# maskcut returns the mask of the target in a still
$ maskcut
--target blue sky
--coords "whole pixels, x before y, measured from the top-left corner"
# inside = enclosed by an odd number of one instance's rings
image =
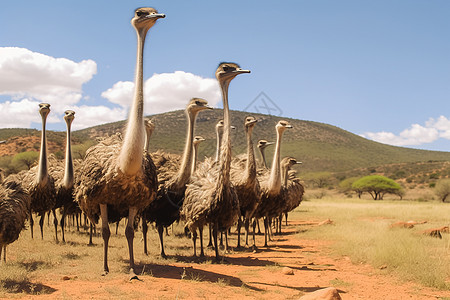
[[[220,96],[213,74],[220,61],[232,61],[253,72],[235,79],[230,86],[230,108],[237,110],[256,110],[265,113],[264,103],[275,108],[272,113],[287,117],[327,123],[374,140],[395,145],[433,150],[450,151],[450,2],[445,0],[425,1],[412,0],[346,1],[331,0],[253,1],[128,1],[85,0],[71,1],[5,1],[0,4],[0,127],[41,127],[37,107],[38,102],[49,102],[52,107],[48,129],[64,130],[63,111],[70,108],[76,111],[75,129],[125,119],[131,98],[135,65],[136,35],[130,23],[135,7],[151,6],[166,14],[149,32],[145,48],[144,68],[146,101],[145,112],[149,114],[183,108],[190,97],[200,96],[220,108]]]

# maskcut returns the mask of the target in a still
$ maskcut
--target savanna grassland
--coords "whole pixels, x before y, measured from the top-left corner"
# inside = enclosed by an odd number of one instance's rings
[[[268,247],[262,247],[263,236],[257,235],[258,251],[232,249],[219,264],[213,262],[213,249],[206,249],[206,258],[193,258],[190,238],[184,237],[182,224],[175,224],[166,237],[166,252],[170,258],[165,259],[159,258],[159,245],[155,230],[149,234],[150,255],[144,255],[140,229],[136,231],[135,254],[140,280],[128,281],[127,247],[124,232],[124,224],[120,224],[118,234],[114,234],[115,226],[111,225],[113,234],[110,240],[110,272],[106,277],[100,276],[102,268],[102,238],[94,236],[94,246],[87,246],[88,234],[82,227],[78,233],[73,225],[66,235],[67,243],[55,243],[52,226],[46,226],[44,240],[39,238],[31,239],[29,229],[21,233],[20,239],[8,247],[7,263],[0,266],[0,298],[117,299],[219,299],[298,299],[301,295],[329,286],[336,287],[344,299],[450,299],[450,234],[442,231],[442,239],[422,235],[423,230],[450,225],[450,204],[436,201],[421,202],[417,201],[389,199],[378,201],[346,197],[328,192],[319,199],[313,196],[317,191],[307,191],[306,199],[295,211],[290,213],[288,226],[283,227],[284,234],[274,236]],[[392,223],[412,220],[418,222],[413,228],[389,228]],[[236,234],[233,228],[230,240],[231,248],[236,244]],[[286,267],[293,271],[291,275],[284,274]],[[320,226],[320,222],[328,219],[332,220]],[[208,239],[205,231],[205,245]]]

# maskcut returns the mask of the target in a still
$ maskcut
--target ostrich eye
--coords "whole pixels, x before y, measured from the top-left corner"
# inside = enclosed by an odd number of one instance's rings
[[[226,73],[227,72],[235,70],[235,68],[233,67],[228,66],[224,66],[223,69]]]
[[[139,11],[135,13],[137,14],[136,15],[139,17],[148,15],[148,13],[146,12]]]

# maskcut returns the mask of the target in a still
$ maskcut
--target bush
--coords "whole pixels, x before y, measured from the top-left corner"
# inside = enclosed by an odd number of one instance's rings
[[[435,186],[435,193],[438,198],[443,202],[447,199],[450,194],[450,179],[442,179],[438,181],[437,182]]]

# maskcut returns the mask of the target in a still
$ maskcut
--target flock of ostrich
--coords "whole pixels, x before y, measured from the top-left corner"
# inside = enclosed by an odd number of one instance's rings
[[[56,237],[58,241],[58,224],[56,210],[60,208],[60,223],[63,242],[65,216],[82,211],[93,224],[101,221],[103,244],[103,273],[108,274],[108,244],[110,237],[109,223],[115,223],[127,218],[125,234],[128,243],[130,274],[134,275],[134,259],[133,242],[137,220],[141,221],[144,240],[144,253],[148,252],[146,237],[149,223],[154,223],[160,238],[161,256],[165,257],[163,237],[165,228],[177,221],[185,222],[185,230],[190,232],[193,243],[193,255],[197,256],[196,241],[200,240],[200,256],[204,256],[203,228],[209,229],[210,239],[214,244],[215,258],[219,259],[218,235],[222,233],[226,237],[231,227],[237,225],[238,240],[237,247],[241,247],[241,228],[245,228],[245,246],[249,247],[250,224],[253,228],[253,241],[251,247],[255,247],[255,233],[258,218],[264,220],[265,247],[270,235],[271,219],[278,219],[277,231],[281,229],[281,216],[296,208],[302,200],[304,189],[291,166],[299,163],[292,157],[280,158],[281,142],[284,131],[292,127],[287,121],[279,121],[276,125],[277,138],[275,143],[260,140],[257,145],[262,157],[261,166],[257,166],[252,138],[252,132],[258,120],[251,116],[244,119],[248,152],[232,158],[230,133],[231,127],[228,100],[228,89],[231,81],[239,74],[250,73],[234,63],[220,63],[215,73],[222,92],[223,108],[223,119],[216,124],[217,142],[217,155],[197,163],[198,146],[205,139],[194,135],[196,118],[200,112],[211,108],[204,99],[194,98],[189,101],[186,110],[188,125],[184,151],[181,156],[160,151],[150,153],[149,143],[154,127],[153,123],[143,116],[144,97],[143,92],[143,51],[146,34],[158,19],[166,17],[152,8],[137,8],[131,22],[137,33],[137,56],[134,99],[131,106],[125,133],[105,138],[87,150],[84,160],[77,162],[73,161],[71,153],[71,125],[76,112],[67,110],[64,117],[67,127],[65,161],[58,161],[47,154],[45,122],[50,111],[50,105],[45,103],[39,105],[39,112],[42,118],[42,130],[40,154],[37,166],[2,179],[0,187],[0,257],[6,262],[6,246],[17,240],[28,219],[33,238],[33,214],[40,217],[39,223],[42,237],[45,214],[53,213]],[[263,149],[271,144],[275,144],[274,156],[271,168],[267,168]]]

